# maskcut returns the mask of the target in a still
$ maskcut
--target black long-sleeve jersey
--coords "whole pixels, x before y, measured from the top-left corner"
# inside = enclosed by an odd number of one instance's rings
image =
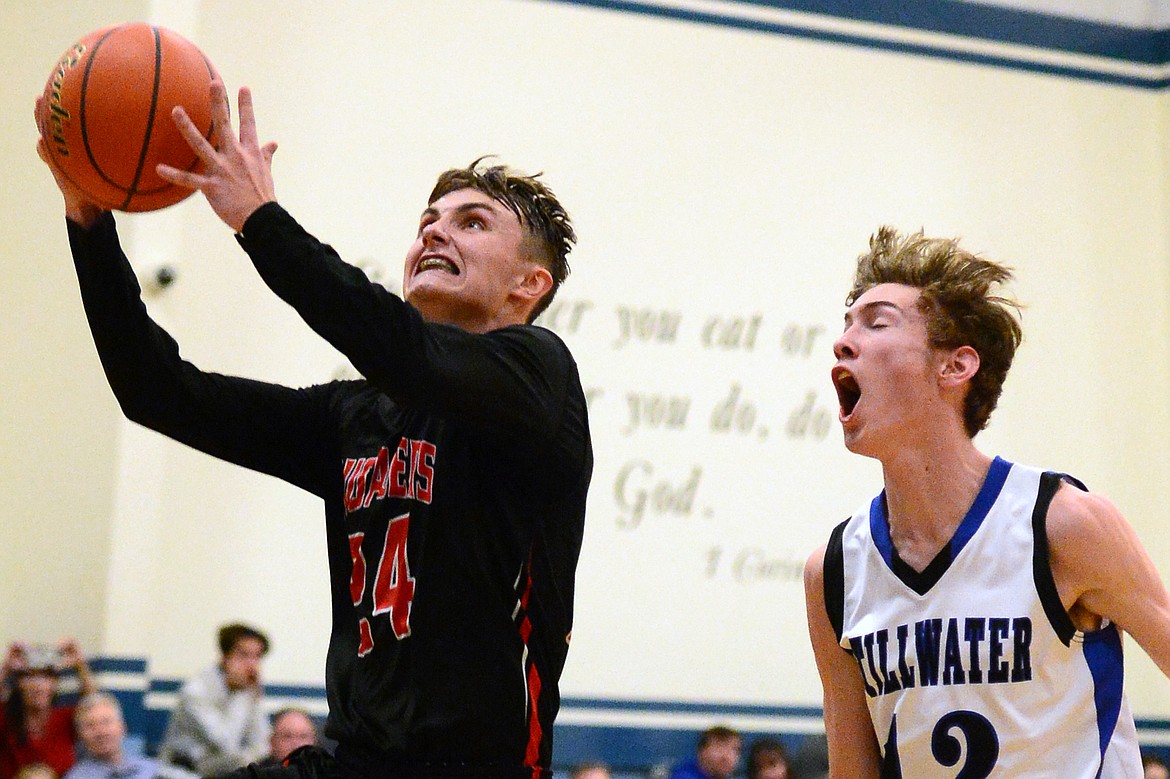
[[[586,494],[593,462],[584,395],[572,355],[555,334],[535,326],[512,326],[481,335],[423,321],[416,310],[346,263],[272,202],[251,215],[238,239],[266,283],[318,333],[348,357],[364,378],[299,389],[201,371],[181,357],[176,342],[150,318],[109,214],[87,231],[70,222],[69,235],[86,313],[108,381],[128,418],[211,455],[286,480],[324,499],[333,618],[326,668],[329,718],[325,733],[338,741],[337,761],[357,775],[541,776],[549,767],[553,721],[559,705],[558,684],[570,638],[575,570],[583,533]]]

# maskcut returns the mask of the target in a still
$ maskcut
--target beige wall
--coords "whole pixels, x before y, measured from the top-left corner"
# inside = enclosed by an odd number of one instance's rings
[[[3,439],[0,449],[0,635],[7,641],[24,635],[35,640],[54,640],[64,634],[75,634],[91,648],[100,648],[104,634],[106,579],[119,417],[96,360],[80,304],[63,229],[63,218],[55,187],[34,153],[36,134],[32,118],[33,97],[42,90],[55,60],[81,32],[115,19],[142,16],[146,2],[115,2],[98,4],[5,2],[0,7],[0,70],[5,84],[0,93],[0,156],[6,163],[0,208],[6,216],[0,264],[4,280],[0,288],[0,361],[9,377],[0,386]]]
[[[578,618],[563,690],[568,694],[808,705],[820,701],[803,625],[798,565],[835,523],[880,486],[876,468],[843,452],[838,433],[791,435],[785,430],[810,396],[816,413],[834,405],[826,378],[851,262],[878,223],[951,235],[1018,268],[1026,340],[983,448],[1011,459],[1070,471],[1116,499],[1170,576],[1167,388],[1170,383],[1170,279],[1166,147],[1170,102],[1164,94],[546,3],[505,0],[279,4],[210,1],[121,5],[122,18],[147,15],[198,40],[230,85],[254,87],[262,136],[280,141],[276,170],[278,197],[310,230],[393,281],[435,172],[491,151],[528,170],[542,169],[575,216],[582,238],[562,300],[582,314],[553,322],[576,352],[588,387],[598,460],[579,581]],[[273,632],[271,679],[319,684],[328,619],[320,506],[290,487],[216,462],[119,421],[85,329],[51,182],[32,155],[31,102],[55,58],[74,37],[118,15],[88,16],[61,2],[56,14],[5,9],[4,39],[3,146],[13,171],[1,193],[8,215],[1,349],[14,378],[5,386],[0,590],[13,606],[0,610],[0,636],[78,634],[95,651],[149,655],[162,675],[184,676],[211,656],[211,630],[225,619],[250,618]],[[144,275],[165,261],[179,269],[179,283],[147,304],[197,364],[295,385],[326,379],[344,363],[265,291],[229,234],[198,199],[159,214],[118,219],[126,245]],[[1170,717],[1170,684],[1136,656],[1129,685],[1138,714]],[[712,420],[734,391],[756,407],[751,431],[712,431]],[[754,342],[731,348],[706,345],[706,334],[737,319],[757,323]],[[687,408],[675,426],[630,413],[655,397]],[[624,328],[638,310],[678,326],[651,339]],[[640,490],[658,485],[675,494],[631,521]]]

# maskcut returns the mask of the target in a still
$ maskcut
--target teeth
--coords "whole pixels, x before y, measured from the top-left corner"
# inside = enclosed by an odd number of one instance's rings
[[[453,263],[441,257],[427,257],[420,261],[418,268],[419,271],[436,270],[440,270],[451,273],[458,273]]]

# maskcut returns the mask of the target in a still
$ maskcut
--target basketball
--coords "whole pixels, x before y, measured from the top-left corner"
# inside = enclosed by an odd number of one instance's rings
[[[194,192],[171,184],[156,176],[155,165],[162,163],[184,170],[198,170],[200,162],[175,126],[170,112],[181,105],[206,138],[211,136],[209,85],[218,76],[214,67],[197,47],[171,30],[144,23],[127,23],[97,30],[83,37],[66,51],[50,74],[37,120],[50,162],[64,177],[104,209],[135,212],[152,211],[177,203]]]

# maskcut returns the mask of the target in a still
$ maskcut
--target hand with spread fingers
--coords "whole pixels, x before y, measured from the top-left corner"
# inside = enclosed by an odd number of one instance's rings
[[[176,107],[172,115],[177,127],[202,163],[202,172],[191,172],[160,164],[157,168],[158,175],[171,183],[201,191],[216,214],[236,232],[240,232],[247,218],[262,205],[276,200],[270,162],[277,147],[276,143],[270,141],[262,146],[258,143],[251,91],[246,87],[241,88],[238,95],[239,117],[239,137],[235,137],[231,131],[230,109],[224,84],[217,79],[210,85],[213,126],[210,141],[203,136],[181,107]]]

